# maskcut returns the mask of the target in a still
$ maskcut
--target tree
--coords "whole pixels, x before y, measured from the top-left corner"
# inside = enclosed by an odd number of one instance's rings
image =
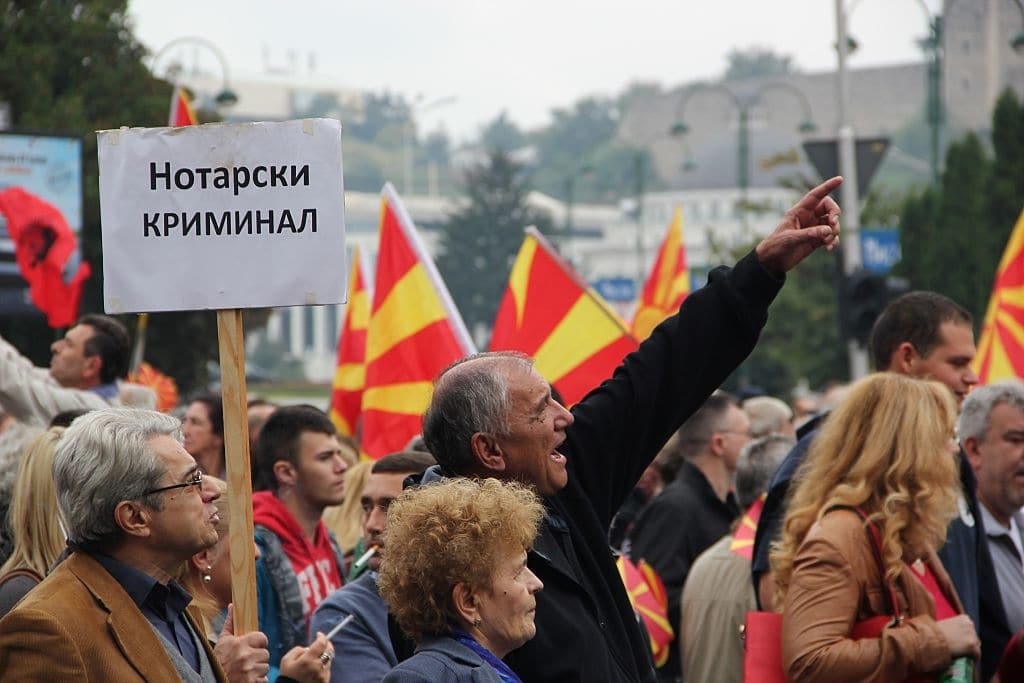
[[[992,141],[994,156],[989,194],[991,204],[990,229],[987,233],[992,238],[987,246],[997,263],[1024,204],[1024,105],[1010,88],[1000,95],[993,112]]]
[[[166,126],[171,85],[152,76],[142,62],[145,51],[131,33],[126,0],[92,0],[88,2],[0,0],[0,92],[10,104],[14,129],[61,132],[83,138],[84,220],[81,241],[84,258],[93,265],[93,276],[87,284],[82,303],[82,312],[102,310],[102,251],[99,209],[96,139],[94,131],[129,126]],[[184,392],[200,383],[207,358],[216,358],[216,329],[209,313],[201,314],[160,314],[152,316],[147,358],[161,369],[178,368],[172,373]],[[0,333],[37,363],[45,364],[54,334],[39,317],[0,320]],[[133,316],[122,318],[131,328]]]
[[[791,56],[777,54],[769,48],[755,46],[744,49],[733,49],[727,56],[728,64],[722,80],[733,81],[772,76],[787,75],[795,72]]]
[[[527,145],[527,138],[517,125],[509,119],[506,111],[502,111],[497,117],[482,128],[480,136],[480,144],[487,149],[496,149],[506,152],[511,152]]]
[[[464,208],[451,215],[442,226],[437,264],[468,327],[491,326],[506,285],[513,260],[524,237],[523,230],[530,225],[535,225],[543,232],[550,232],[552,225],[551,217],[528,206],[529,183],[522,170],[505,152],[496,149],[489,151],[486,161],[468,170],[464,183],[468,203]]]
[[[589,97],[577,101],[571,109],[556,109],[552,111],[553,123],[534,136],[538,158],[536,174],[534,180],[538,189],[552,196],[565,197],[566,183],[572,179],[578,179],[574,186],[574,200],[596,198],[593,180],[597,173],[589,177],[580,172],[587,168],[600,169],[602,174],[613,168],[603,163],[594,163],[614,156],[613,148],[623,148],[614,141],[619,123],[619,110],[615,101],[607,98]]]

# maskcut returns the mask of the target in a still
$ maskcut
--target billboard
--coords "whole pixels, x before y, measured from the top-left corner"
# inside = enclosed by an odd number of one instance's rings
[[[55,134],[41,134],[0,131],[0,190],[12,187],[20,187],[52,204],[60,210],[71,229],[80,237],[83,221],[82,144],[81,138]],[[29,303],[28,285],[22,277],[15,259],[14,244],[8,233],[4,219],[0,215],[0,314],[8,315],[25,314],[38,314],[38,310]],[[80,259],[80,254],[73,258],[68,272],[76,271],[75,265]]]

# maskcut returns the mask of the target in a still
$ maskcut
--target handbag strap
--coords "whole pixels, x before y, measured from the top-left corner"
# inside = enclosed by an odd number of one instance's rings
[[[904,619],[900,611],[898,597],[892,580],[888,578],[884,561],[882,555],[880,534],[878,529],[861,507],[857,506],[855,510],[863,519],[870,537],[872,549],[885,590],[885,594],[889,603],[889,609],[893,617],[893,624],[900,625]]]

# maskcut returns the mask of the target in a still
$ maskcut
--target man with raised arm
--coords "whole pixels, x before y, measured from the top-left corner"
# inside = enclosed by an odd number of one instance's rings
[[[839,207],[828,195],[842,183],[837,176],[811,190],[785,216],[778,227],[732,268],[717,268],[709,274],[708,285],[687,297],[677,313],[659,325],[637,351],[626,357],[614,375],[568,411],[552,398],[549,386],[526,356],[509,353],[480,354],[456,363],[440,375],[424,419],[424,440],[440,466],[424,474],[425,483],[442,476],[486,476],[530,482],[544,499],[547,514],[527,562],[546,588],[537,595],[536,636],[505,659],[523,681],[655,681],[649,646],[640,628],[608,547],[607,533],[612,517],[667,439],[708,397],[751,351],[766,320],[768,306],[783,284],[785,274],[821,246],[830,249],[838,243]]]

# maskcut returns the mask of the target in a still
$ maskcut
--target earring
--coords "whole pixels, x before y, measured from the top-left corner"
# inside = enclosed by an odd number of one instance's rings
[[[210,572],[212,571],[212,566],[208,565],[205,569],[202,575],[202,579],[205,583],[209,584],[212,580],[212,576]]]
[[[474,618],[473,624],[475,627],[479,627],[482,623],[482,619],[478,616]]]

